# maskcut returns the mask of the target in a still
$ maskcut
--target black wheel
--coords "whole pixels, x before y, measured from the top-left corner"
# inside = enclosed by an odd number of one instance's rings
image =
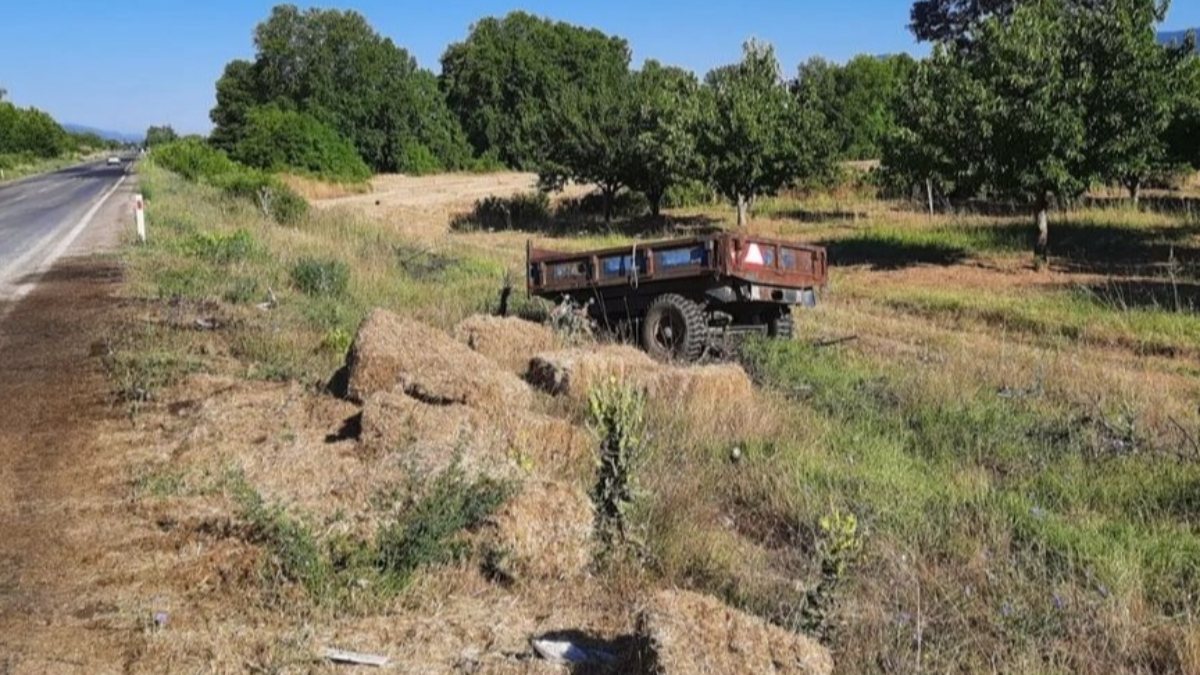
[[[772,338],[787,340],[792,340],[795,330],[793,316],[789,307],[783,307],[777,315],[768,321],[768,335]]]
[[[700,305],[676,294],[665,294],[655,299],[647,311],[642,323],[641,337],[644,349],[652,356],[661,360],[695,361],[702,355],[707,335],[706,321]]]

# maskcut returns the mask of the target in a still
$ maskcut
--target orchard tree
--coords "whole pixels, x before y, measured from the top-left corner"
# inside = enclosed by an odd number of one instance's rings
[[[906,54],[889,56],[856,56],[843,66],[833,64],[819,57],[815,57],[801,64],[793,89],[801,101],[820,110],[828,124],[837,146],[838,157],[845,159],[863,160],[880,158],[885,139],[896,131],[896,116],[901,96],[916,70],[916,61]]]
[[[1155,27],[1167,9],[1156,0],[1110,0],[1103,10],[1079,13],[1081,33],[1089,38],[1081,43],[1090,79],[1087,98],[1088,146],[1086,150],[1094,174],[1125,187],[1136,206],[1143,185],[1150,176],[1164,169],[1167,161],[1166,132],[1171,120],[1183,60],[1189,57],[1190,47],[1165,47],[1158,44]]]
[[[1172,106],[1171,119],[1165,134],[1165,140],[1168,159],[1172,164],[1187,166],[1200,171],[1200,55],[1193,55],[1186,57],[1179,67],[1178,88]]]
[[[611,221],[614,199],[620,189],[629,185],[632,163],[636,161],[633,149],[635,133],[633,122],[635,103],[630,93],[631,77],[627,72],[592,82],[587,86],[575,85],[562,90],[554,99],[546,117],[548,124],[548,146],[539,173],[539,183],[545,189],[559,189],[569,180],[581,183],[594,183],[599,187],[604,199],[604,215],[606,223]]]
[[[634,74],[628,94],[632,99],[630,152],[626,182],[630,188],[642,192],[647,198],[653,216],[659,217],[664,196],[670,187],[702,176],[702,162],[697,150],[696,127],[699,120],[699,82],[691,72],[680,68],[665,66],[650,59]]]
[[[601,86],[628,70],[630,51],[625,40],[594,30],[541,18],[517,10],[502,18],[488,17],[475,23],[465,41],[449,45],[441,60],[442,68],[441,83],[450,108],[454,111],[477,154],[491,153],[509,166],[527,169],[539,168],[549,148],[550,121],[559,92],[576,88],[587,89]]]
[[[743,61],[709,72],[702,89],[698,149],[706,161],[708,177],[717,191],[736,205],[738,226],[746,225],[750,204],[757,196],[773,194],[797,178],[815,175],[827,169],[831,160],[832,146],[819,112],[800,103],[783,82],[773,48],[751,40],[743,46]]]

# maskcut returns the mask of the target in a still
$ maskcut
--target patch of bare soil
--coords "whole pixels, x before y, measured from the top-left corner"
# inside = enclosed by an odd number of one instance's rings
[[[111,262],[93,258],[67,260],[58,264],[0,326],[0,349],[5,371],[0,380],[0,673],[90,673],[118,671],[141,647],[141,621],[150,619],[151,597],[144,598],[146,605],[118,602],[106,589],[121,584],[147,564],[143,541],[154,533],[127,517],[123,456],[99,452],[95,430],[114,416],[99,359],[93,356],[92,343],[100,337],[104,319],[115,303],[111,294],[121,279],[119,269]]]

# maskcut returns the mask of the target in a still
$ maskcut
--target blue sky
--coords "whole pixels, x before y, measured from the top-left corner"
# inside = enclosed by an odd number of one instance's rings
[[[0,84],[16,103],[44,108],[60,120],[128,132],[141,132],[151,123],[169,123],[182,132],[207,132],[215,82],[227,60],[252,56],[251,31],[276,3],[247,0],[54,0],[44,1],[12,0],[0,12]],[[651,0],[606,0],[602,2],[508,2],[503,0],[419,1],[362,0],[322,3],[318,6],[352,8],[364,13],[378,30],[409,50],[423,66],[436,70],[444,46],[465,37],[474,19],[520,9],[625,36],[632,46],[635,66],[648,57],[701,72],[737,59],[742,41],[752,36],[772,42],[788,72],[812,54],[840,61],[859,53],[925,52],[906,30],[910,0],[774,0],[656,2]],[[1200,26],[1200,1],[1175,0],[1163,29]]]

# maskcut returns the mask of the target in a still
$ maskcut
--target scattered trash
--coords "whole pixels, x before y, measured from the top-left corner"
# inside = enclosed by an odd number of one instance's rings
[[[323,648],[321,656],[331,662],[378,667],[388,666],[389,660],[388,656],[347,651],[334,648]]]
[[[530,643],[535,652],[542,658],[553,663],[572,664],[605,663],[613,663],[617,656],[605,650],[593,647],[586,647],[567,640],[531,639]]]
[[[162,630],[166,627],[169,621],[169,614],[165,611],[158,611],[153,614],[153,621],[156,629]]]
[[[221,327],[221,322],[217,319],[213,317],[206,318],[200,318],[195,320],[194,325],[199,330],[215,330]]]
[[[742,451],[740,447],[734,446],[731,451],[731,459],[735,464],[741,461],[742,455]]]

